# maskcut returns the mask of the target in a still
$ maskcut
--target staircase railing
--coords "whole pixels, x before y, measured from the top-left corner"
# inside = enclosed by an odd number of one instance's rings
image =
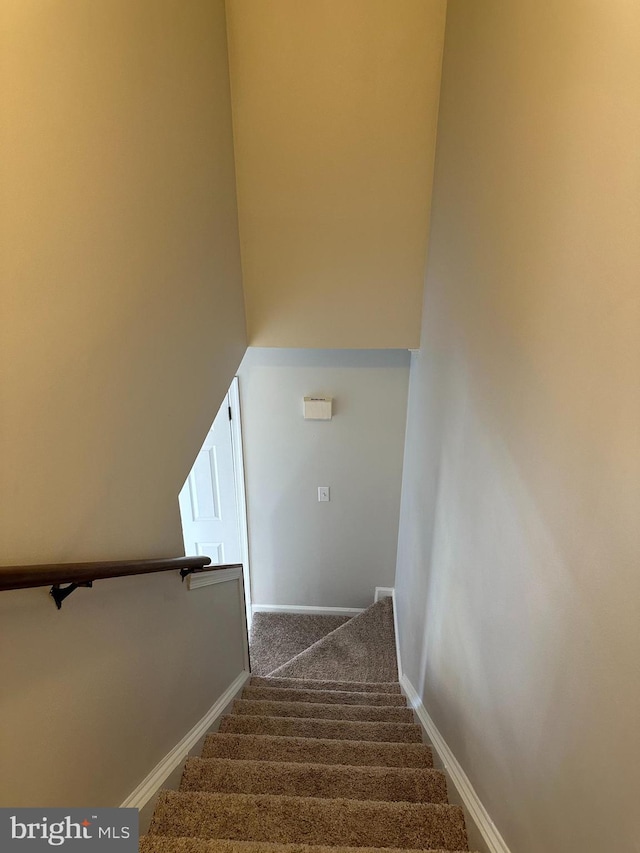
[[[0,567],[0,591],[34,588],[51,585],[50,594],[59,610],[65,598],[79,587],[91,587],[96,580],[178,570],[182,580],[189,574],[236,568],[242,569],[242,564],[212,564],[209,556],[186,556],[184,557],[138,560],[68,563]]]

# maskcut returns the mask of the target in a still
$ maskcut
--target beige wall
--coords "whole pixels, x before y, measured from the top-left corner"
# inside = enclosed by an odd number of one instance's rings
[[[1,81],[0,227],[3,237],[0,274],[0,504],[1,562],[12,563],[168,555],[181,552],[177,494],[244,351],[245,337],[237,224],[224,3],[204,0],[187,4],[146,0],[99,0],[92,2],[10,0],[2,5],[0,34],[3,68]]]
[[[175,572],[161,575],[95,582],[93,589],[76,591],[57,612],[44,590],[11,591],[0,594],[0,753],[3,762],[0,777],[0,806],[118,806],[199,721],[244,669],[244,625],[237,580],[189,591]]]
[[[408,353],[399,351],[337,351],[258,349],[249,348],[239,371],[247,484],[252,594],[253,604],[365,607],[372,603],[375,586],[391,586],[394,579],[409,369]],[[303,420],[302,397],[318,394],[334,397],[334,416],[331,421]],[[330,486],[331,502],[317,502],[317,486]]]
[[[640,272],[640,98],[640,6],[624,0],[603,4],[530,0],[516,4],[449,0],[422,349],[412,365],[397,583],[403,665],[513,853],[571,853],[636,849],[640,688],[639,462]]]
[[[177,494],[244,351],[245,338],[237,225],[224,4],[213,0],[185,3],[150,0],[6,0],[0,12],[1,93],[0,232],[0,564],[177,555],[182,552]],[[190,595],[175,574],[97,583],[93,591],[78,591],[58,614],[44,590],[0,593],[0,802],[4,805],[117,805],[206,711],[242,668],[238,618],[219,587]]]
[[[418,346],[445,7],[442,0],[230,0],[227,4],[243,266],[249,340],[253,346],[341,348],[414,347]]]

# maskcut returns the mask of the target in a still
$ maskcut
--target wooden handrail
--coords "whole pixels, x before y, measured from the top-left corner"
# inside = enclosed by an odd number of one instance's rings
[[[242,569],[242,564],[211,565],[210,556],[192,556],[184,557],[155,559],[51,564],[0,567],[0,591],[23,589],[52,585],[51,593],[59,609],[64,598],[79,586],[91,586],[94,581],[104,579],[178,570],[183,578],[189,574],[235,568]],[[70,584],[64,591],[59,588],[64,584]]]

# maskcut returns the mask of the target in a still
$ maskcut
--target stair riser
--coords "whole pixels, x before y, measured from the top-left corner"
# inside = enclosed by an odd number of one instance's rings
[[[375,800],[399,802],[447,803],[447,789],[444,774],[435,770],[411,770],[374,767],[370,768],[249,761],[202,759],[188,760],[179,790],[230,793],[265,794],[309,797],[332,798],[340,797],[361,800]]]
[[[223,734],[207,736],[202,753],[203,758],[221,758],[282,761],[286,762],[332,764],[359,766],[375,766],[421,768],[430,768],[434,765],[431,750],[427,744],[396,744],[355,741],[326,740],[305,738]]]
[[[368,721],[375,722],[414,723],[413,712],[407,708],[353,705],[321,704],[298,702],[277,702],[241,699],[234,702],[233,709],[234,714],[322,719]]]
[[[309,798],[198,794],[184,794],[168,792],[161,796],[149,833],[176,836],[189,836],[289,843],[406,848],[442,848],[446,850],[459,850],[467,847],[462,811],[456,806],[428,804],[365,802],[344,799],[326,800]]]
[[[299,689],[362,692],[401,694],[401,689],[398,682],[385,682],[379,683],[361,682],[328,681],[313,679],[299,679],[253,676],[249,683],[251,687],[269,687],[291,689]]]
[[[174,838],[166,836],[152,835],[140,837],[139,853],[387,853],[384,849],[368,847],[341,847],[313,846],[301,844],[278,845],[265,842],[230,841],[219,839],[181,838]],[[439,850],[404,850],[403,853],[453,853],[455,852]],[[458,853],[465,853],[465,851],[454,851]]]
[[[364,722],[341,720],[306,719],[280,717],[263,717],[247,715],[226,715],[221,722],[219,731],[242,734],[261,734],[278,736],[357,740],[402,743],[420,743],[422,739],[421,729],[417,725],[404,723]]]
[[[406,707],[406,700],[402,695],[387,693],[377,693],[318,690],[303,690],[279,688],[253,687],[246,687],[242,695],[242,699],[253,700],[288,702],[304,702],[324,704],[340,704]]]

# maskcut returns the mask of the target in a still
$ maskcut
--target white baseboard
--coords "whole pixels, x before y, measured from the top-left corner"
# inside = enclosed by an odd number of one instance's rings
[[[510,853],[509,848],[497,829],[464,771],[428,713],[421,699],[410,680],[401,671],[400,680],[401,686],[438,754],[470,817],[474,823],[491,853]]]
[[[396,650],[396,655],[399,678],[401,677],[403,673],[399,640],[398,617],[396,605],[395,588],[389,587],[375,587],[374,603],[379,601],[381,598],[390,597],[392,598],[393,605],[394,627],[394,631]]]
[[[393,597],[394,588],[388,587],[375,587],[374,598],[374,603],[379,601],[382,598],[389,597]]]
[[[316,606],[292,605],[253,605],[252,608],[253,613],[285,613],[313,615],[332,615],[355,616],[363,612],[363,608],[332,607]]]
[[[200,720],[184,737],[156,766],[121,805],[121,808],[133,808],[142,809],[158,791],[170,775],[186,758],[191,749],[213,724],[216,719],[242,688],[251,675],[248,671],[244,671],[238,676]]]
[[[401,680],[403,673],[399,636],[398,617],[396,602],[395,588],[393,588],[392,593],[394,624],[394,631],[396,650],[396,655],[399,678]]]

